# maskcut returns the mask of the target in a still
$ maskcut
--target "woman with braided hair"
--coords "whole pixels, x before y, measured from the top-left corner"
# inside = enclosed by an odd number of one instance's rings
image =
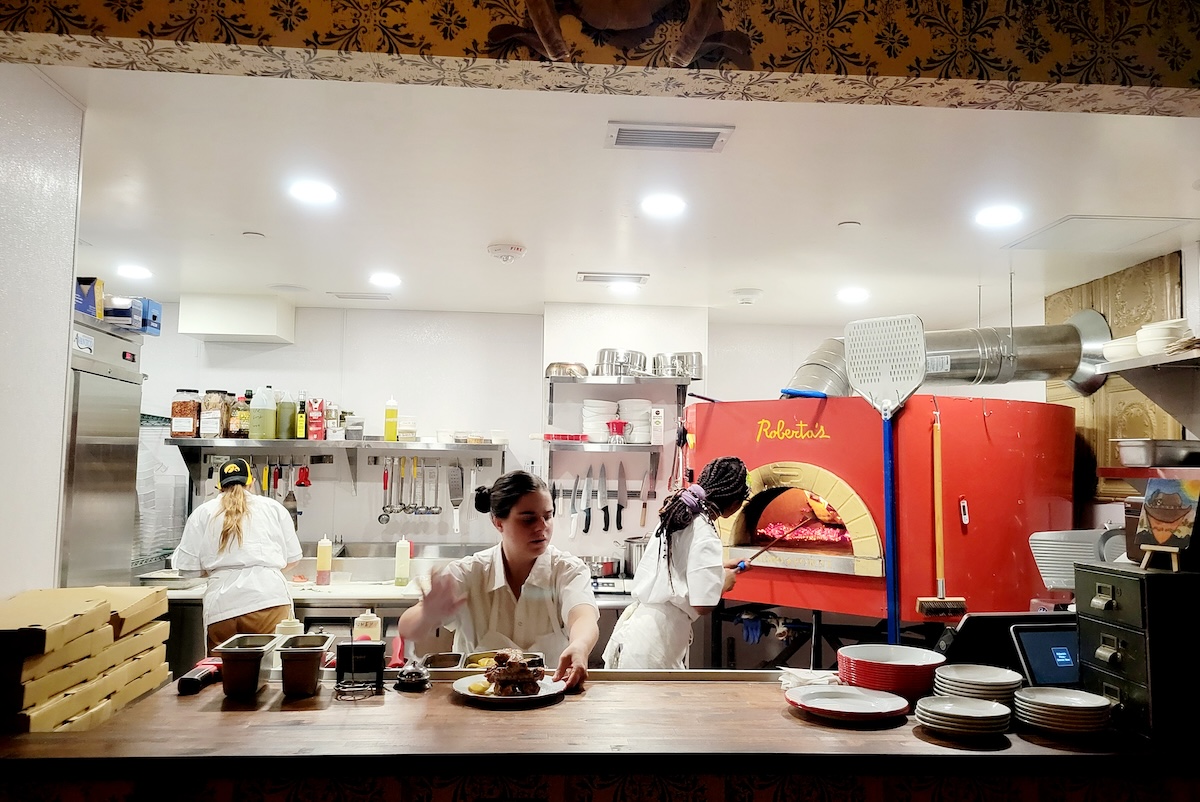
[[[722,544],[713,521],[734,514],[749,496],[746,465],[737,457],[721,457],[705,466],[697,482],[667,498],[660,512],[660,524],[635,573],[631,592],[634,600],[620,617],[603,655],[606,668],[651,669],[686,669],[693,622],[711,611],[736,580],[735,562],[723,563]]]

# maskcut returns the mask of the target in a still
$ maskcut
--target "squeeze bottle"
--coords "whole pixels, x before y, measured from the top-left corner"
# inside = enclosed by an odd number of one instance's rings
[[[410,568],[411,546],[410,542],[404,539],[399,539],[396,544],[395,565],[395,586],[406,586],[410,578]]]
[[[299,394],[296,411],[295,437],[298,439],[307,439],[307,406],[306,391],[301,390]]]
[[[398,440],[398,405],[394,397],[391,397],[385,406],[384,427],[384,440],[394,442]]]
[[[328,537],[324,537],[318,542],[316,562],[317,574],[315,582],[316,585],[329,585],[331,578],[332,552],[332,543]]]
[[[300,634],[304,634],[304,623],[298,619],[292,618],[288,618],[277,624],[274,635],[279,636],[286,636]],[[278,648],[273,651],[274,656],[273,663],[273,667],[280,668],[282,664],[282,654]]]
[[[352,630],[352,641],[358,641],[364,639],[374,641],[382,641],[381,619],[370,609],[355,618]]]

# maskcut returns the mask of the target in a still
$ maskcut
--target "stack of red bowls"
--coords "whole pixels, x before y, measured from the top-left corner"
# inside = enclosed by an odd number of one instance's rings
[[[859,644],[840,648],[837,653],[839,681],[844,684],[894,693],[912,699],[929,694],[933,686],[935,669],[946,661],[944,655],[931,650],[908,646],[879,644]]]

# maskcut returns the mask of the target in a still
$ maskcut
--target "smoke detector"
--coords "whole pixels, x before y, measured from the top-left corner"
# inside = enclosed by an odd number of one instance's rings
[[[738,305],[753,305],[759,300],[763,293],[763,290],[758,288],[740,288],[732,291],[732,295]]]
[[[524,255],[526,250],[524,246],[516,244],[506,243],[496,243],[488,246],[487,250],[490,255],[504,263],[509,264]]]

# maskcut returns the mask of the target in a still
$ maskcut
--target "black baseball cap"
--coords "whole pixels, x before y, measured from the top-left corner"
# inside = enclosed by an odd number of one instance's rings
[[[245,459],[239,458],[234,458],[225,463],[219,470],[220,478],[219,484],[222,488],[234,484],[248,484],[251,477],[251,471],[249,463]]]

